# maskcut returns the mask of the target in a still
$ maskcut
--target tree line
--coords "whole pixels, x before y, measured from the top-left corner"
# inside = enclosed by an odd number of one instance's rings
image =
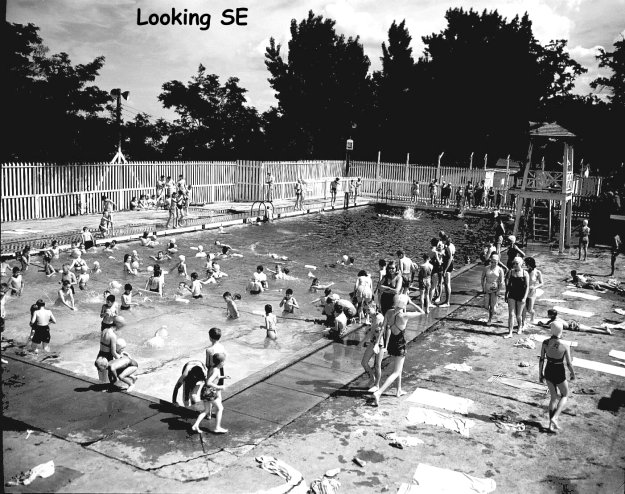
[[[276,95],[276,105],[261,114],[247,103],[246,91],[235,76],[224,81],[201,65],[186,83],[176,80],[164,82],[157,100],[177,115],[172,123],[140,112],[122,124],[123,152],[130,160],[344,159],[346,138],[354,139],[353,159],[375,160],[380,150],[384,160],[404,162],[408,152],[412,163],[431,164],[444,151],[446,163],[468,163],[468,155],[499,157],[525,158],[530,121],[556,121],[577,135],[576,155],[601,173],[625,162],[625,152],[620,144],[625,114],[625,39],[615,41],[612,51],[600,50],[598,61],[612,75],[595,79],[591,86],[609,95],[603,100],[594,95],[572,95],[576,77],[588,71],[568,55],[566,40],[554,40],[543,45],[535,39],[528,14],[507,21],[496,10],[479,12],[457,8],[447,10],[445,29],[422,37],[424,52],[416,56],[410,47],[412,38],[404,21],[393,22],[381,47],[381,69],[373,72],[359,37],[346,37],[336,31],[335,21],[310,11],[305,19],[291,21],[287,55],[272,37],[264,55],[270,84]],[[94,83],[106,61],[103,55],[86,64],[73,65],[67,53],[50,54],[34,24],[5,23],[6,78],[9,95],[5,98],[7,125],[2,160],[6,161],[49,161],[56,162],[105,161],[112,157],[117,147],[116,99]]]

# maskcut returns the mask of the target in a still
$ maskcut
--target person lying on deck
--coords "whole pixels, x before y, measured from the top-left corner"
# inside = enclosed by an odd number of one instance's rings
[[[566,321],[562,319],[558,318],[558,313],[556,309],[550,309],[546,312],[550,319],[546,322],[537,321],[537,325],[544,327],[550,327],[552,323],[561,324],[563,329],[566,330],[580,332],[585,332],[611,335],[612,331],[608,328],[604,327],[600,328],[595,328],[581,324],[574,320]]]
[[[570,282],[574,284],[579,288],[591,289],[597,291],[604,293],[608,290],[623,294],[625,293],[625,288],[621,287],[621,283],[611,281],[605,282],[596,280],[590,276],[579,273],[575,270],[570,270],[571,277],[565,279],[566,282]]]

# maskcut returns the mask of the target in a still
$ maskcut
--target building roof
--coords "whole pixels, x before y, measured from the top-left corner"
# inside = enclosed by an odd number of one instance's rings
[[[576,137],[575,135],[555,122],[530,122],[530,136],[537,137]]]

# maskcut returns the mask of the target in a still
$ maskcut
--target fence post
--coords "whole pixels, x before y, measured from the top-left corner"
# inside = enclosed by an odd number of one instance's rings
[[[376,194],[378,189],[381,188],[381,182],[379,172],[381,153],[381,151],[378,151],[377,163],[376,164],[375,170],[376,190]]]
[[[440,154],[438,157],[437,170],[436,179],[440,179],[440,174],[441,160],[444,154],[444,151],[440,153]]]
[[[471,152],[470,158],[469,169],[470,170],[472,170],[472,164],[473,160],[474,152]]]
[[[405,168],[405,176],[404,181],[407,182],[409,181],[409,154],[408,152],[407,156]]]
[[[487,166],[487,160],[488,154],[486,153],[484,157],[484,170],[486,170]]]

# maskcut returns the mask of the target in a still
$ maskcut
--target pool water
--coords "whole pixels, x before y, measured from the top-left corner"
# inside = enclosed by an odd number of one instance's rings
[[[479,255],[484,240],[492,236],[492,220],[473,217],[458,219],[441,214],[379,205],[278,220],[272,223],[229,227],[221,234],[213,230],[175,235],[179,251],[172,259],[160,264],[166,272],[164,297],[149,293],[134,296],[132,301],[141,303],[130,311],[120,311],[127,323],[117,333],[128,342],[126,351],[139,362],[136,391],[169,401],[173,387],[185,362],[190,359],[204,360],[209,328],[216,326],[222,329],[222,341],[228,353],[225,367],[231,384],[286,358],[324,337],[322,325],[313,322],[321,317],[319,308],[310,302],[322,294],[309,292],[312,276],[319,278],[321,285],[334,282],[333,291],[348,299],[359,270],[366,269],[376,280],[378,259],[396,259],[395,253],[399,248],[418,263],[421,254],[428,251],[430,239],[443,230],[449,234],[457,249],[455,267],[463,266],[467,255],[472,259]],[[83,256],[90,266],[99,261],[102,273],[93,273],[85,291],[76,290],[77,313],[55,304],[60,276],[47,278],[33,265],[24,277],[26,285],[22,297],[8,299],[5,338],[14,340],[16,345],[25,343],[29,333],[29,306],[41,297],[56,316],[57,324],[51,326],[51,349],[60,357],[45,359],[47,363],[97,379],[97,372],[93,364],[99,348],[100,324],[99,312],[103,302],[103,293],[113,280],[120,284],[131,283],[134,289],[143,288],[150,273],[145,269],[155,263],[148,257],[166,248],[170,237],[161,237],[155,248],[142,247],[137,241],[122,244],[112,253],[106,253],[100,248]],[[185,254],[188,274],[197,271],[202,280],[205,275],[205,259],[194,257],[200,244],[206,252],[219,252],[215,239],[230,245],[243,257],[229,257],[217,261],[228,276],[202,288],[204,298],[196,300],[186,295],[187,304],[175,299],[178,283],[185,280],[175,269],[179,254]],[[282,265],[290,269],[291,280],[274,280],[268,271],[269,289],[258,296],[246,293],[245,287],[258,265],[275,270],[276,259],[272,255],[289,258]],[[262,329],[265,304],[271,304],[278,319],[278,342],[268,342]],[[237,303],[241,317],[235,320],[226,320],[223,296],[224,291],[243,295]],[[123,272],[124,254],[137,250],[142,260],[138,277]],[[294,314],[282,315],[279,304],[287,288],[291,288],[300,307]],[[344,254],[355,258],[353,266],[337,264]],[[68,253],[61,253],[61,259],[52,262],[56,269],[69,260]],[[155,339],[155,333],[164,326],[169,336]],[[114,290],[119,303],[121,292]]]

